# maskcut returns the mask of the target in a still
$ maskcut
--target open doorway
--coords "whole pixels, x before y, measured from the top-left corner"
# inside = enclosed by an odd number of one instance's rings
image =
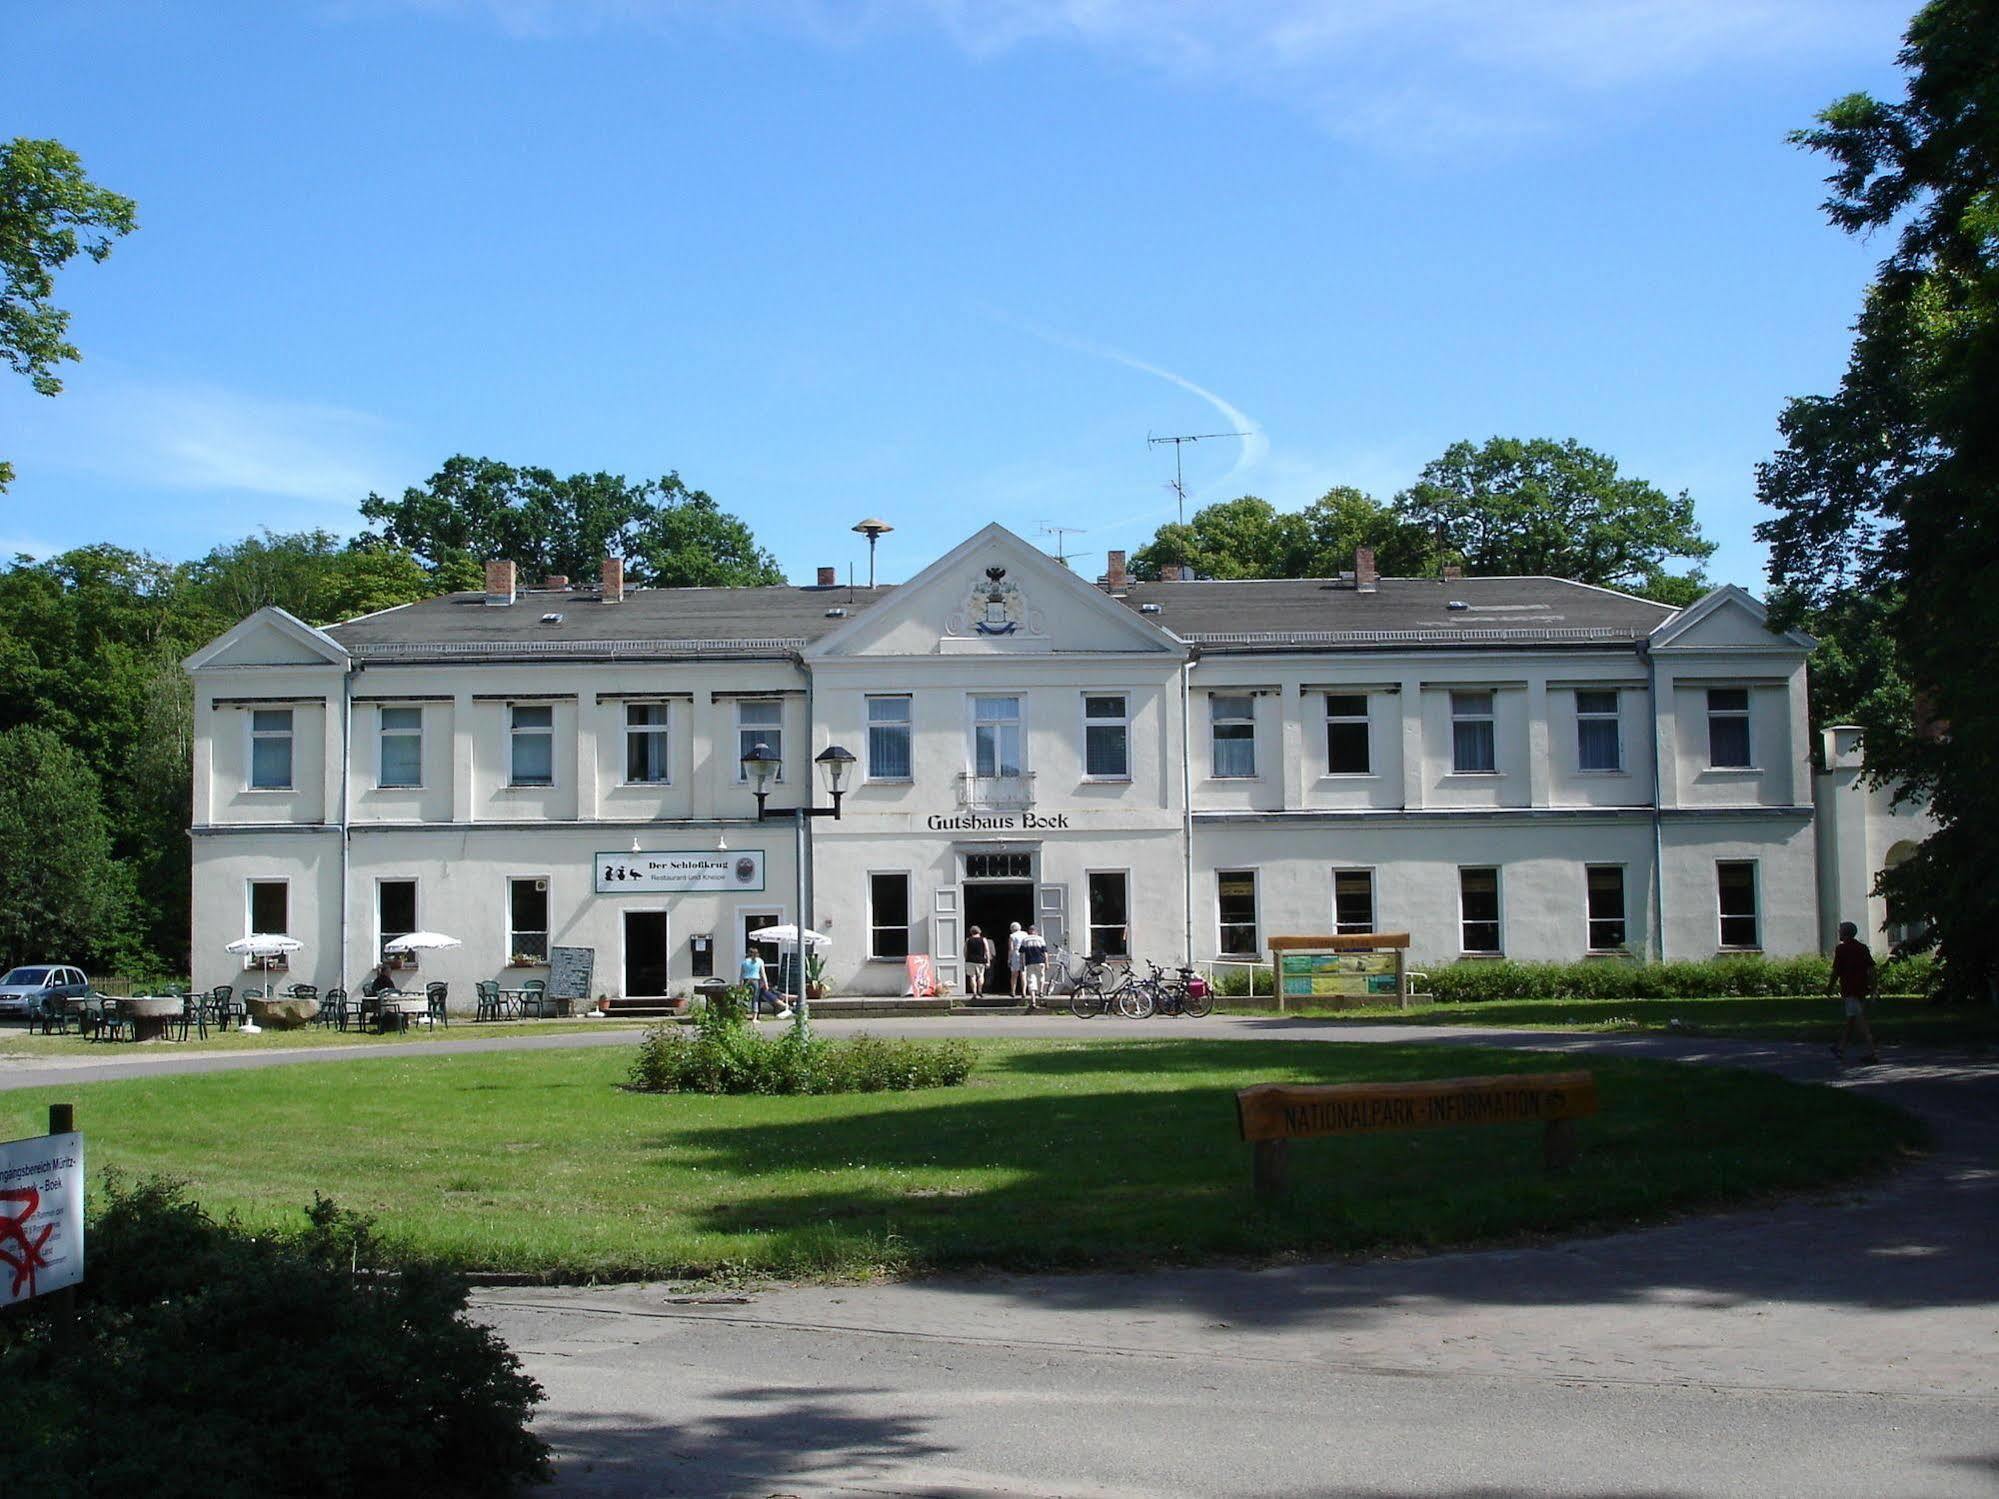
[[[627,997],[662,997],[668,993],[668,919],[665,911],[625,911],[624,916],[624,957],[623,994]]]
[[[963,887],[966,937],[975,926],[994,944],[995,964],[987,979],[987,992],[995,994],[1009,993],[1010,985],[1007,965],[1009,928],[1016,921],[1024,928],[1034,920],[1034,884],[1030,881],[968,881]]]

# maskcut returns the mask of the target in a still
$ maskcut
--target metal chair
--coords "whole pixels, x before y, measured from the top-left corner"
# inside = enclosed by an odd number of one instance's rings
[[[448,983],[441,981],[434,981],[426,985],[426,998],[428,1006],[428,1019],[433,1026],[448,1025],[447,1001],[448,995]]]

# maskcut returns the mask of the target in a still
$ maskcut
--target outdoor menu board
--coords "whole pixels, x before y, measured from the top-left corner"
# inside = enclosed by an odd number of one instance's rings
[[[587,1001],[591,996],[594,948],[557,946],[550,949],[550,974],[548,992],[551,997]]]

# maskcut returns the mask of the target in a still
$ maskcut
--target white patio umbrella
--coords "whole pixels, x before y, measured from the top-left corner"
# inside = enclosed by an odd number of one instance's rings
[[[436,932],[426,931],[415,931],[383,943],[383,951],[413,953],[424,951],[458,948],[463,945],[460,939]]]
[[[304,944],[300,940],[285,934],[254,933],[226,944],[225,950],[231,954],[258,958],[262,962],[265,994],[269,997],[269,959],[274,956],[283,956],[301,950]],[[248,1015],[246,1006],[245,1020],[241,1028],[245,1033],[256,1034],[261,1030]]]
[[[757,928],[751,935],[750,940],[756,943],[768,943],[778,946],[781,954],[783,949],[790,948],[797,966],[793,976],[802,1000],[806,981],[804,960],[800,950],[800,929],[792,923]],[[811,949],[821,949],[831,945],[831,939],[823,934],[806,928],[802,940]]]

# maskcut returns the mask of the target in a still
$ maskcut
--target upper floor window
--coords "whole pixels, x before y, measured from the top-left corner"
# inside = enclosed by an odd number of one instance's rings
[[[666,784],[670,782],[669,737],[669,704],[663,703],[628,703],[625,710],[625,735],[626,753],[625,780],[627,784]]]
[[[979,777],[1019,777],[1023,772],[1021,699],[1016,696],[978,697],[973,699],[973,773]]]
[[[1253,778],[1256,774],[1254,700],[1252,695],[1216,695],[1210,697],[1211,719],[1211,774],[1217,778]]]
[[[251,717],[251,767],[250,784],[253,789],[291,789],[293,785],[293,713],[291,709],[253,710]]]
[[[1329,774],[1365,775],[1371,772],[1368,703],[1367,695],[1330,695],[1326,696],[1327,766]]]
[[[1494,691],[1451,691],[1450,696],[1453,737],[1453,772],[1460,774],[1492,773],[1496,771]]]
[[[1088,695],[1084,699],[1085,739],[1085,775],[1093,779],[1129,779],[1129,756],[1129,729],[1127,699],[1120,695]]]
[[[1375,931],[1373,871],[1365,869],[1334,870],[1334,931],[1338,934],[1363,934]]]
[[[1467,953],[1498,953],[1502,951],[1499,894],[1499,870],[1493,867],[1460,867],[1461,950]]]
[[[907,696],[879,696],[867,698],[868,722],[868,776],[870,780],[907,781],[912,778],[911,699]]]
[[[1756,863],[1752,861],[1724,861],[1717,864],[1720,945],[1724,948],[1754,949],[1760,947]]]
[[[1707,691],[1709,766],[1716,768],[1746,768],[1752,766],[1748,690],[1744,688],[1714,688]]]
[[[422,710],[418,707],[384,707],[380,709],[378,771],[378,786],[384,788],[414,788],[420,786],[422,777]]]
[[[517,786],[553,786],[553,707],[545,704],[512,704],[510,708],[510,784]]]
[[[1591,951],[1621,950],[1626,946],[1627,938],[1625,895],[1625,871],[1622,865],[1590,865],[1586,867],[1587,945]]]
[[[782,766],[783,754],[782,703],[777,700],[739,700],[735,706],[738,736],[737,780],[745,780],[741,767],[741,760],[760,745],[779,762],[779,768],[772,779],[781,782],[784,778]]]
[[[1583,771],[1613,772],[1622,770],[1619,694],[1616,690],[1577,691],[1578,766]]]

